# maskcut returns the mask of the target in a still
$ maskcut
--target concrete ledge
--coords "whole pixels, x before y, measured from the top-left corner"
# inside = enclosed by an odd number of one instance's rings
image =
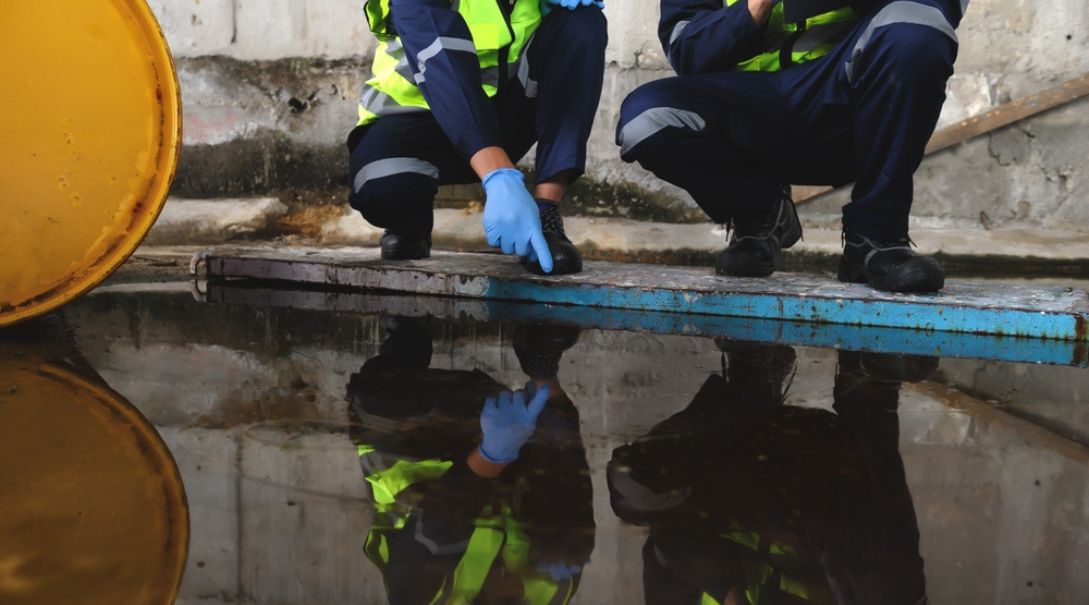
[[[941,254],[947,258],[981,261],[990,257],[1003,258],[1037,259],[1054,263],[1066,262],[1083,263],[1089,260],[1089,232],[1070,230],[1018,229],[986,230],[979,228],[936,228],[917,223],[911,232],[922,254]],[[567,217],[565,223],[569,236],[576,245],[587,251],[634,256],[675,252],[680,250],[717,256],[725,247],[727,233],[721,227],[708,223],[685,224],[642,221],[618,218]],[[435,213],[434,239],[437,245],[449,248],[487,248],[481,226],[481,213],[472,209],[437,209]],[[322,233],[321,242],[333,245],[376,245],[382,231],[371,226],[353,211],[348,211],[339,219],[326,225]],[[836,257],[842,252],[841,235],[839,228],[815,227],[811,223],[806,226],[804,238],[789,253]]]
[[[486,254],[436,253],[431,260],[393,262],[380,260],[377,250],[350,248],[333,250],[297,249],[288,251],[218,252],[199,253],[193,267],[205,266],[210,281],[240,278],[282,281],[313,286],[493,300],[522,301],[563,305],[823,323],[914,329],[1078,341],[1089,341],[1089,293],[1071,288],[1033,288],[953,282],[937,295],[894,295],[818,277],[784,274],[768,279],[718,278],[709,269],[597,262],[590,262],[579,276],[533,277],[512,259]]]
[[[187,200],[171,198],[165,206],[155,225],[146,238],[146,243],[152,245],[182,242],[193,244],[219,244],[238,238],[258,234],[271,228],[273,221],[287,213],[287,207],[275,198],[204,200]]]

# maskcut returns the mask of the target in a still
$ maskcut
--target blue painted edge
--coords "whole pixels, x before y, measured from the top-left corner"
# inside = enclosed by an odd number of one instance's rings
[[[805,298],[732,292],[699,293],[662,289],[642,289],[583,285],[552,282],[546,284],[492,279],[485,297],[491,299],[531,301],[554,304],[753,318],[895,328],[1064,340],[1085,340],[1084,327],[1089,320],[1085,315],[1036,312],[1012,309],[920,304],[912,301],[896,302],[817,298]]]
[[[767,342],[800,346],[886,353],[977,359],[1006,362],[1085,367],[1089,366],[1089,350],[1074,342],[1031,338],[918,330],[913,329],[814,323],[724,316],[698,315],[669,312],[520,303],[503,301],[488,303],[490,317],[500,321],[560,323],[589,328],[635,331],[703,337],[723,337],[740,341]]]

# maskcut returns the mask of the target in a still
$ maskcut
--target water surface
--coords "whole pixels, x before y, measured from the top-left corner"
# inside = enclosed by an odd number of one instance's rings
[[[428,313],[432,302],[399,300],[355,310],[200,302],[187,289],[160,285],[105,289],[54,317],[3,335],[0,380],[19,369],[62,366],[96,389],[105,389],[142,412],[177,465],[187,501],[189,542],[170,541],[139,570],[110,556],[126,536],[145,535],[157,522],[149,515],[117,520],[117,509],[59,510],[27,501],[43,483],[87,491],[94,483],[72,481],[66,463],[46,468],[18,462],[33,453],[0,443],[6,463],[0,501],[42,513],[20,516],[20,527],[81,527],[80,513],[114,521],[98,555],[78,554],[97,573],[69,576],[84,602],[152,602],[144,585],[159,584],[177,552],[185,566],[177,603],[591,603],[595,604],[826,603],[1089,603],[1089,423],[1086,369],[871,351],[832,350],[787,344],[636,331],[536,320],[532,308],[518,313],[525,321],[498,321],[463,313]],[[546,385],[551,394],[516,462],[483,474],[472,462],[481,440],[481,415],[489,397]],[[59,583],[55,561],[73,561],[70,541],[59,539],[55,548],[0,545],[0,603],[41,603],[42,578]],[[0,383],[0,421],[12,427],[33,400],[34,386],[12,390]],[[101,458],[96,451],[75,449],[70,464],[85,468]],[[138,430],[140,421],[115,418],[103,431]],[[157,494],[170,477],[141,481],[142,494]],[[35,437],[44,450],[58,445],[45,433]],[[111,461],[109,477],[132,477]],[[61,408],[56,426],[70,427]]]

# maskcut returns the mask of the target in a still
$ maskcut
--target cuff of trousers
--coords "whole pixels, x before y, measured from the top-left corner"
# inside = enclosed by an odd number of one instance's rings
[[[534,180],[536,184],[544,183],[554,179],[558,176],[566,173],[569,177],[567,185],[569,185],[582,177],[585,173],[585,165],[561,165],[558,167],[554,167],[546,165],[538,164],[535,171]]]

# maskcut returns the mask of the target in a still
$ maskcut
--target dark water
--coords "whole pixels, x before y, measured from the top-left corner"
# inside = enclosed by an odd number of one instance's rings
[[[0,444],[0,505],[13,513],[0,527],[20,540],[0,540],[0,603],[50,603],[70,583],[64,602],[170,602],[176,582],[178,603],[529,603],[674,604],[879,603],[1089,603],[1089,379],[1085,369],[877,352],[856,352],[693,336],[525,321],[489,321],[470,312],[428,313],[430,302],[391,299],[358,309],[290,309],[292,297],[265,297],[271,306],[199,302],[184,288],[126,286],[89,296],[59,316],[0,336],[1,421],[10,441]],[[132,448],[133,467],[70,472],[113,459],[98,451],[139,433],[140,420],[102,412],[75,429],[67,411],[129,405],[139,410],[163,442]],[[121,404],[75,394],[56,405],[54,427],[27,419],[60,367],[85,389],[107,388]],[[187,502],[169,500],[170,469],[148,463],[158,447],[177,467]],[[189,517],[186,541],[167,531],[180,510]],[[31,457],[64,451],[55,464],[26,464]],[[104,484],[117,495],[98,504]]]

